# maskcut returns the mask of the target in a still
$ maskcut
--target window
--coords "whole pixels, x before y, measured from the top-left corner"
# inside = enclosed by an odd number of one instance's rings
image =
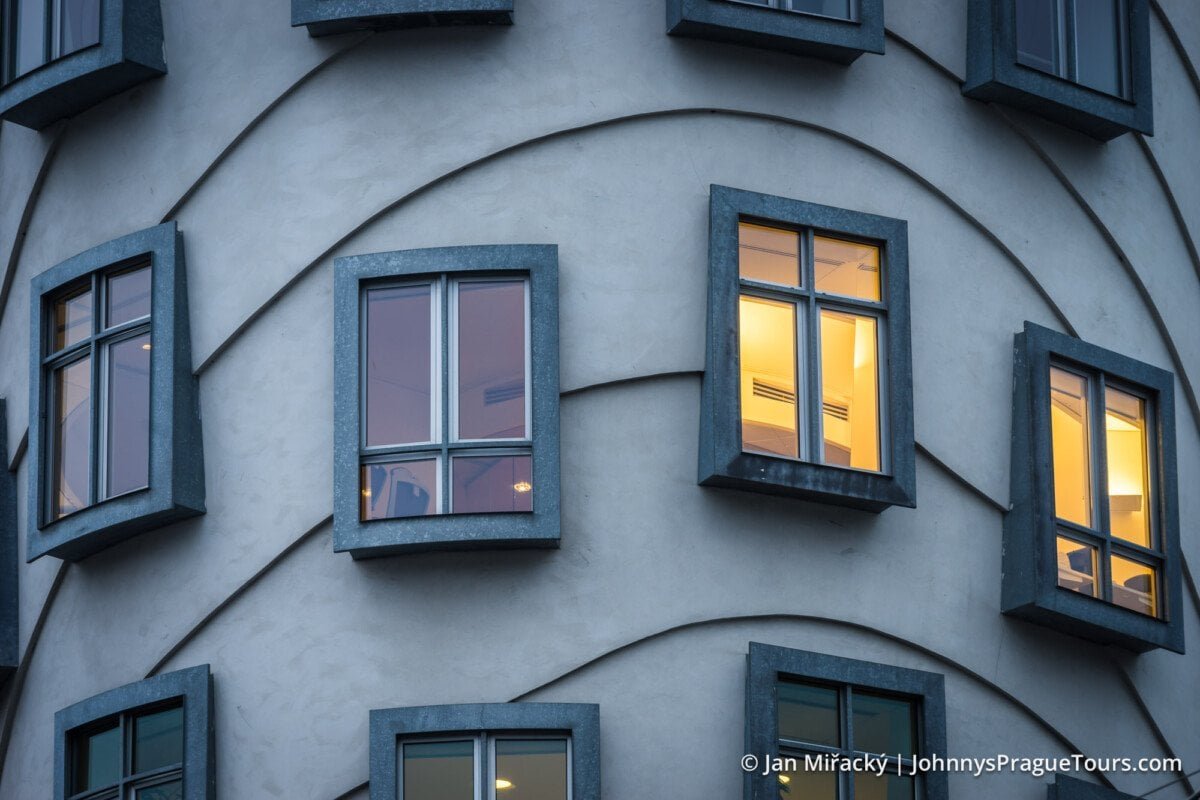
[[[1056,773],[1054,783],[1048,787],[1047,800],[1138,800],[1134,796],[1064,775]]]
[[[944,688],[942,675],[760,644],[750,643],[747,689],[746,752],[795,760],[783,762],[789,768],[777,773],[747,772],[745,779],[745,797],[749,800],[785,800],[796,796],[811,800],[843,800],[852,796],[864,800],[946,800],[947,786],[945,773],[924,772],[914,775],[913,759],[946,754]],[[883,772],[841,772],[832,767],[841,760],[864,756],[882,759]],[[830,764],[831,769],[806,769],[812,763]]]
[[[1150,73],[1148,0],[971,0],[968,69],[964,93],[982,100],[999,102],[1028,110],[1104,141],[1129,131],[1153,132]]]
[[[883,54],[884,47],[883,0],[667,0],[668,33],[672,35],[735,43],[817,57],[848,65],[865,52]]]
[[[0,464],[0,685],[1,687],[19,664],[19,639],[17,549],[17,508],[15,475],[8,468],[6,401],[0,398],[0,449],[5,463]]]
[[[338,497],[335,503],[335,549],[360,556],[447,545],[486,544],[556,545],[558,538],[558,417],[556,249],[549,246],[498,246],[437,249],[354,257],[337,260],[336,414],[338,421]]]
[[[35,387],[30,432],[31,452],[36,458],[31,502],[30,559],[47,554],[77,560],[126,537],[203,511],[203,475],[196,387],[190,368],[190,350],[182,253],[174,225],[167,224],[109,243],[76,257],[35,278],[33,296],[35,332],[31,381]]]
[[[0,118],[38,129],[72,115],[152,77],[166,73],[161,16],[158,0],[0,0],[0,49],[4,50],[0,59]]]
[[[514,0],[341,0],[292,0],[292,26],[306,25],[311,36],[320,36],[364,29],[406,28],[435,25],[511,25],[513,21]]]
[[[447,705],[370,711],[372,797],[381,800],[501,800],[519,797],[528,800],[598,800],[600,796],[599,755],[599,711],[596,705],[547,703],[517,703],[507,704]]]
[[[126,686],[89,699],[58,712],[55,717],[56,753],[55,800],[214,800],[215,787],[211,674],[207,665],[170,673]]]
[[[1005,611],[1092,639],[1143,650],[1157,645],[1182,652],[1182,627],[1175,621],[1180,602],[1172,374],[1028,323],[1017,337],[1017,391],[1014,409],[1013,507],[1006,522]]]
[[[708,353],[703,394],[700,483],[794,495],[880,511],[890,505],[914,505],[915,495],[905,222],[715,186],[711,195]]]

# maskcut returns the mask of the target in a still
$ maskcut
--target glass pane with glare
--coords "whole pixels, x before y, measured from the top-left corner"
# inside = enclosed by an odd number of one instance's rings
[[[1099,596],[1099,584],[1096,579],[1098,556],[1097,548],[1063,536],[1057,536],[1058,586],[1087,595],[1095,597]]]
[[[93,311],[92,294],[89,289],[83,289],[59,300],[55,304],[55,318],[53,336],[53,350],[57,351],[88,338],[92,333],[92,321]]]
[[[111,497],[149,486],[151,344],[150,333],[110,345],[108,351],[107,466],[107,496]]]
[[[137,789],[135,795],[136,800],[184,800],[182,780],[177,780]]]
[[[77,737],[73,742],[73,793],[95,789],[116,784],[121,778],[121,739],[120,730],[114,722],[114,726],[93,734]]]
[[[432,430],[432,385],[431,366],[433,349],[431,336],[432,288],[429,284],[369,290],[366,294],[366,430],[365,438],[367,447],[427,442],[435,439]]]
[[[1122,96],[1124,92],[1124,82],[1121,70],[1121,36],[1122,28],[1119,16],[1122,12],[1123,3],[1118,0],[1075,0],[1075,21],[1077,73],[1077,81],[1084,85],[1115,96]]]
[[[91,358],[85,358],[53,372],[54,409],[53,428],[53,462],[54,487],[52,495],[52,513],[56,519],[86,507],[90,501],[91,461],[90,451],[91,435]]]
[[[886,774],[881,777],[874,773],[855,772],[855,800],[915,800],[915,785],[914,778],[910,776],[900,776],[892,774]]]
[[[881,469],[877,337],[877,321],[872,317],[822,309],[820,313],[821,351],[821,391],[824,450],[823,461],[827,464],[876,471]]]
[[[134,723],[133,752],[134,773],[135,774],[183,763],[183,730],[184,714],[181,706],[138,716]]]
[[[520,740],[500,739],[495,742],[495,795],[498,800],[567,800],[568,794],[567,773],[567,741],[560,739],[538,740]]]
[[[852,698],[853,748],[858,751],[876,754],[911,756],[915,754],[915,716],[913,703],[909,700],[867,693],[855,690]]]
[[[528,455],[505,455],[501,456],[484,456],[456,457],[452,459],[452,513],[525,512],[532,512],[532,458]]]
[[[818,236],[814,239],[814,265],[816,290],[823,293],[839,295],[877,302],[881,299],[881,279],[880,250],[875,246]]]
[[[113,275],[107,279],[106,327],[114,327],[139,318],[151,316],[151,268],[145,268]]]
[[[16,43],[16,52],[13,65],[17,76],[25,74],[46,63],[46,49],[45,45],[47,24],[46,5],[45,0],[16,0],[16,30],[13,39]],[[4,37],[7,45],[7,31],[4,31]]]
[[[796,368],[796,308],[794,304],[762,299],[743,295],[740,299],[739,328],[741,414],[742,418],[742,450],[791,457],[799,457]]]
[[[386,463],[363,464],[361,472],[361,519],[369,520],[438,514],[437,484],[438,459],[423,459]]]
[[[1148,457],[1145,402],[1140,398],[1106,386],[1105,397],[1108,488],[1111,532],[1113,536],[1147,547],[1151,547],[1151,521],[1148,478]]]
[[[783,7],[799,12],[843,19],[853,19],[850,0],[783,0]]]
[[[1052,366],[1050,373],[1051,397],[1051,421],[1055,506],[1056,517],[1092,528],[1092,505],[1088,379]]]
[[[837,781],[837,773],[829,771],[806,771],[798,769],[794,771],[784,772],[777,775],[779,800],[838,800]],[[783,757],[797,758],[799,767],[804,767],[803,755],[789,753]]]
[[[791,286],[800,286],[799,233],[745,222],[740,222],[739,227],[739,273],[742,278]]]
[[[62,0],[61,11],[62,15],[60,24],[61,32],[60,55],[66,55],[100,42],[100,18],[101,0]]]
[[[525,281],[512,281],[463,282],[458,285],[458,352],[457,375],[458,403],[458,439],[463,440],[500,439],[526,439],[526,384]]]
[[[1016,31],[1018,62],[1045,72],[1066,77],[1062,54],[1062,33],[1065,23],[1063,0],[1016,0]]]
[[[781,680],[777,685],[778,737],[792,741],[837,747],[840,743],[838,710],[839,706],[838,690],[830,687]]]
[[[475,746],[473,741],[465,741],[402,744],[401,769],[401,795],[404,800],[475,800]]]
[[[1112,599],[1115,604],[1134,611],[1151,616],[1158,616],[1158,611],[1156,570],[1148,565],[1114,554],[1111,558],[1112,586]]]

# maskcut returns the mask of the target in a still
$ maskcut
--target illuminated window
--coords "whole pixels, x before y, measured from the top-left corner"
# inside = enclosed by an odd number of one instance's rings
[[[506,704],[449,705],[371,711],[372,787],[374,796],[395,800],[599,800],[599,713],[596,705],[545,703],[514,703]]]
[[[912,505],[911,466],[912,461],[910,359],[908,354],[906,257],[903,222],[713,186],[713,239],[710,245],[710,333],[704,416],[713,423],[713,445],[721,452],[709,461],[708,448],[702,448],[701,483],[765,490],[775,488],[878,510],[892,504]],[[735,351],[717,337],[732,326],[737,330]],[[728,416],[737,408],[731,437]],[[736,304],[736,315],[728,315],[730,303]]]
[[[337,418],[355,421],[353,447],[339,439],[339,452],[353,453],[355,514],[344,501],[335,511],[335,527],[348,535],[345,548],[360,555],[442,542],[510,540],[549,543],[557,541],[557,361],[536,350],[557,347],[553,248],[458,248],[339,259],[345,293],[354,293],[354,308],[338,306],[345,339],[337,355],[340,401],[354,405]],[[360,552],[358,534],[373,543]]]
[[[1054,619],[1074,632],[1143,649],[1152,644],[1173,647],[1181,630],[1170,622],[1178,605],[1177,514],[1174,492],[1173,377],[1168,373],[1028,323],[1018,339],[1018,391],[1014,425],[1014,508],[1005,530],[1013,544],[1005,553],[1012,561],[1006,571],[1006,610],[1043,621],[1051,617],[1044,606],[1061,616]],[[1052,556],[1053,570],[1039,570],[1041,583],[1026,586],[1009,579],[1009,572],[1033,550]]]
[[[914,758],[945,752],[944,682],[941,675],[751,642],[747,683],[746,752],[785,759],[784,770],[763,775],[760,769],[746,775],[745,797],[755,800],[842,800],[853,797],[863,800],[944,800],[948,793],[945,773],[927,772],[913,775]],[[878,759],[883,770],[839,771],[828,765],[831,760],[863,758]]]

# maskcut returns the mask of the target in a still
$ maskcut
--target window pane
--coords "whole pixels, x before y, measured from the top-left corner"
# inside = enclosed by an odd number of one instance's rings
[[[53,350],[57,351],[87,338],[92,334],[92,292],[85,288],[72,295],[55,302],[55,324],[53,340]]]
[[[151,335],[147,333],[140,336],[113,344],[109,349],[107,463],[107,496],[111,497],[148,486],[149,485]]]
[[[120,745],[121,741],[120,730],[115,723],[112,727],[98,733],[79,737],[74,742],[73,793],[99,788],[115,784],[120,780],[121,766]]]
[[[1076,57],[1078,69],[1078,83],[1117,96],[1123,95],[1123,82],[1121,74],[1120,41],[1121,29],[1119,17],[1121,3],[1117,0],[1076,0],[1075,20],[1076,34]]]
[[[61,41],[61,55],[66,55],[81,49],[98,43],[100,39],[100,12],[101,0],[62,0]]]
[[[1142,399],[1112,388],[1106,388],[1106,434],[1109,504],[1111,531],[1113,536],[1151,548],[1149,490],[1148,483],[1146,421],[1145,403]]]
[[[475,761],[473,741],[460,741],[412,744],[403,744],[402,749],[402,800],[474,800]]]
[[[150,787],[137,789],[135,795],[136,800],[183,800],[183,787],[181,779],[161,784]]]
[[[46,28],[45,0],[17,0],[17,52],[15,60],[16,75],[20,76],[44,64],[46,60],[45,48]]]
[[[814,242],[815,288],[820,292],[858,298],[878,302],[881,298],[880,252],[878,247],[818,236]]]
[[[1088,379],[1061,369],[1051,367],[1051,420],[1055,507],[1056,517],[1092,528],[1091,473],[1090,468]]]
[[[740,298],[739,337],[741,381],[742,450],[798,458],[796,358],[796,309],[793,304],[743,296]]]
[[[853,721],[853,749],[876,754],[911,756],[915,754],[914,748],[915,738],[914,729],[915,719],[913,703],[908,700],[871,694],[855,690],[851,701]]]
[[[463,282],[458,285],[458,439],[527,438],[525,423],[526,386],[525,281]]]
[[[526,454],[489,457],[457,457],[452,459],[453,484],[452,503],[452,513],[522,512],[532,512],[532,458]]]
[[[91,399],[91,359],[85,358],[54,372],[53,380],[55,401],[53,438],[54,446],[53,461],[54,465],[53,516],[57,518],[81,509],[89,504],[90,486]]]
[[[563,740],[508,740],[503,739],[495,741],[495,777],[497,798],[505,800],[566,800],[568,795],[567,782],[567,742]]]
[[[798,770],[793,772],[780,773],[777,777],[779,784],[779,800],[838,800],[837,773],[827,771],[817,772],[808,772]],[[787,754],[787,757],[798,758],[799,766],[803,766],[803,755]]]
[[[782,681],[777,684],[777,692],[779,737],[794,741],[825,745],[836,747],[840,745],[838,710],[838,689],[828,687]]]
[[[1066,537],[1057,536],[1058,586],[1090,596],[1099,596],[1096,578],[1098,553],[1096,548]]]
[[[1158,616],[1156,571],[1152,567],[1114,554],[1111,558],[1112,580],[1112,595],[1114,603],[1131,610],[1151,616]]]
[[[398,462],[362,465],[361,518],[367,520],[438,514],[437,485],[437,459],[427,459]]]
[[[106,327],[113,327],[135,319],[151,316],[151,268],[145,267],[134,271],[119,273],[107,279],[107,298]]]
[[[182,763],[183,759],[183,707],[178,707],[139,716],[135,721],[134,742],[134,774]]]
[[[913,800],[915,796],[915,789],[913,777],[885,774],[882,778],[872,773],[855,773],[855,800]]]
[[[799,257],[799,235],[795,232],[742,222],[739,226],[739,270],[741,278],[793,286],[800,286]]]
[[[876,471],[880,470],[878,361],[877,352],[877,323],[874,317],[823,310],[820,315],[821,341],[821,386],[824,451],[824,463]]]
[[[367,292],[366,397],[366,443],[368,447],[433,441],[431,378],[432,344],[431,336],[432,290],[430,284],[371,290]]]
[[[845,19],[851,19],[850,0],[790,0],[792,10],[801,12]],[[789,0],[784,0],[785,4]]]
[[[1065,70],[1062,64],[1061,32],[1063,28],[1064,8],[1061,0],[1016,0],[1016,30],[1018,62],[1047,72],[1065,77]]]

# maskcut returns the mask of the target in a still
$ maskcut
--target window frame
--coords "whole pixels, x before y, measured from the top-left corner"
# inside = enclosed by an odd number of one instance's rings
[[[916,500],[907,239],[907,225],[905,221],[715,185],[710,187],[709,283],[706,364],[702,388],[699,460],[699,484],[779,494],[852,507],[877,513],[891,506],[915,507]],[[877,472],[744,451],[741,444],[740,357],[738,342],[739,299],[742,291],[738,254],[738,225],[742,220],[879,245],[882,266],[881,303],[823,295],[815,308],[885,309],[886,326],[880,326],[878,352],[880,373],[879,418],[882,468]],[[816,365],[807,364],[799,395],[807,398],[806,432],[817,407],[810,394],[818,390]],[[815,287],[807,287],[801,293],[815,296]],[[819,343],[806,344],[806,352],[819,347]],[[815,434],[810,430],[806,435],[811,445]]]
[[[1004,522],[1004,564],[1002,612],[1085,639],[1141,652],[1160,647],[1183,654],[1184,650],[1174,403],[1174,374],[1027,321],[1014,340],[1014,387],[1010,509]],[[1100,597],[1086,595],[1058,586],[1057,536],[1060,528],[1075,529],[1055,516],[1050,408],[1050,366],[1066,365],[1072,372],[1103,376],[1124,392],[1133,392],[1148,402],[1146,413],[1148,453],[1152,490],[1157,526],[1151,530],[1151,545],[1157,537],[1159,550],[1122,542],[1117,547],[1134,553],[1153,552],[1161,561],[1157,596],[1161,611],[1157,618],[1125,608]],[[1100,524],[1085,543],[1103,536],[1111,544],[1104,497],[1096,496],[1092,503],[1101,515]],[[1102,471],[1103,442],[1089,455],[1096,471]],[[1091,431],[1102,425],[1103,407],[1091,409]],[[1094,578],[1108,583],[1108,563]],[[1101,479],[1093,476],[1093,493],[1105,487]],[[1108,549],[1100,546],[1099,557],[1107,558]]]
[[[1059,773],[1055,773],[1054,782],[1047,786],[1047,800],[1138,800],[1135,796],[1124,793]]]
[[[559,390],[557,245],[481,245],[410,250],[335,258],[334,296],[335,308],[334,374],[335,378],[334,549],[360,559],[421,550],[511,547],[557,547],[560,539]],[[527,288],[527,370],[526,399],[529,441],[502,440],[481,446],[499,453],[515,447],[531,454],[534,479],[533,512],[454,513],[363,521],[360,517],[360,468],[366,453],[362,406],[366,383],[361,380],[365,325],[363,295],[368,288],[411,282],[481,280],[512,276],[524,278]],[[463,449],[453,438],[422,450],[420,445],[403,447],[424,452]],[[435,375],[434,386],[451,380],[456,354],[443,354],[448,373]],[[439,421],[453,437],[452,418]],[[438,479],[444,480],[450,465],[446,463]],[[444,496],[449,504],[448,486]]]
[[[306,26],[310,36],[316,37],[358,30],[421,27],[447,25],[513,25],[514,0],[339,0],[292,0],[292,12],[291,23],[293,27]]]
[[[166,74],[163,26],[159,0],[102,0],[99,43],[51,60],[0,87],[0,119],[40,130],[61,119],[76,115],[104,100],[154,77]],[[6,33],[0,52],[6,76],[13,67],[11,47]],[[4,26],[16,35],[15,26]],[[47,42],[54,33],[47,32]]]
[[[742,0],[666,0],[667,31],[669,35],[732,43],[814,57],[848,65],[865,53],[883,54],[885,49],[884,0],[854,0],[855,19],[845,19],[749,3]]]
[[[4,463],[0,465],[0,689],[19,664],[19,617],[17,517],[17,483],[16,474],[8,469],[7,424],[7,400],[0,397],[0,454],[3,454]]]
[[[1104,142],[1131,131],[1153,136],[1153,108],[1148,0],[1126,0],[1127,19],[1125,25],[1128,74],[1123,79],[1127,88],[1125,97],[1118,97],[1019,61],[1016,30],[1016,0],[968,0],[967,77],[962,87],[963,95],[988,102],[998,102],[1034,113]],[[1067,63],[1067,76],[1074,74],[1077,68]],[[1069,45],[1062,58],[1067,59],[1075,45]],[[1074,38],[1068,30],[1063,40]]]
[[[102,722],[119,716],[123,727],[125,717],[143,711],[151,711],[178,702],[182,704],[184,719],[182,776],[184,800],[215,800],[215,735],[213,705],[213,681],[209,665],[204,664],[132,683],[89,698],[55,713],[55,745],[54,800],[76,800],[94,793],[67,794],[71,781],[71,738]],[[165,779],[169,770],[143,775],[142,780]],[[118,786],[123,787],[133,781],[123,775]],[[122,744],[122,758],[126,755]]]
[[[600,757],[599,706],[594,704],[558,703],[489,703],[423,706],[373,710],[369,714],[370,742],[370,800],[400,800],[398,782],[401,740],[420,742],[481,737],[483,746],[487,746],[487,737],[526,738],[523,734],[561,738],[565,736],[568,742],[568,776],[570,783],[570,800],[600,800]],[[485,798],[489,796],[484,786],[479,788]],[[480,745],[477,739],[476,758],[480,757]]]
[[[77,561],[129,537],[204,513],[204,468],[197,379],[192,371],[186,280],[182,240],[176,225],[170,222],[116,239],[78,255],[33,278],[31,293],[29,454],[31,458],[28,504],[27,561],[47,555]],[[149,486],[95,502],[59,519],[50,519],[52,425],[49,412],[51,368],[70,348],[53,355],[47,352],[47,332],[55,300],[71,285],[113,274],[140,263],[149,263],[152,276],[150,332],[153,343],[150,384]],[[143,318],[113,330],[116,338],[147,325]],[[92,442],[96,443],[99,413],[93,408]],[[104,385],[90,386],[94,402]],[[95,464],[98,453],[88,455]],[[93,376],[100,367],[92,364]]]
[[[745,733],[745,751],[761,758],[779,756],[777,683],[789,679],[823,684],[839,689],[839,697],[843,687],[906,696],[919,702],[916,724],[919,752],[924,756],[946,754],[946,716],[944,677],[940,674],[759,643],[750,641],[747,662]],[[761,769],[745,772],[743,794],[745,800],[778,800],[778,784],[775,774],[763,775]],[[917,800],[948,800],[947,775],[943,772],[922,772],[923,795]],[[839,707],[839,716],[846,712]]]

